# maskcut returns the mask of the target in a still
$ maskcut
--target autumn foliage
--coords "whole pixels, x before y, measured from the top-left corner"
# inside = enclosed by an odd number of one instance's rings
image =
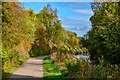
[[[46,55],[54,52],[57,51],[57,50],[62,52],[68,50],[68,51],[70,50],[69,48],[73,49],[76,47],[78,48],[80,44],[79,43],[79,39],[75,33],[68,31],[63,28],[59,19],[58,20],[57,12],[57,8],[56,10],[52,10],[50,5],[45,6],[41,12],[37,14],[36,15],[32,9],[26,10],[23,6],[22,8],[22,3],[18,2],[3,2],[2,5],[2,46],[2,54],[3,63],[2,61],[3,70],[9,69],[17,64],[21,64],[21,57],[37,56]]]

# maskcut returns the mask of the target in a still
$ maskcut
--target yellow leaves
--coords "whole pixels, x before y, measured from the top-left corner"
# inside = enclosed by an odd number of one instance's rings
[[[44,30],[46,30],[46,27],[43,27]]]

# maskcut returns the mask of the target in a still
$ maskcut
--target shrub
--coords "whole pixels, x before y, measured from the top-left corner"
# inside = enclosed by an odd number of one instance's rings
[[[103,60],[101,59],[99,59],[101,63],[98,65],[89,64],[91,63],[82,59],[78,59],[74,60],[72,59],[66,58],[66,63],[65,61],[66,65],[65,65],[67,69],[67,71],[66,75],[63,75],[71,78],[120,78],[120,67],[119,69],[118,65],[113,65],[107,64],[109,65],[103,65]]]
[[[55,52],[50,55],[50,59],[54,62],[58,61],[57,60],[57,52]]]
[[[9,49],[3,48],[2,51],[3,52],[2,55],[3,53],[2,58],[2,65],[3,69],[8,69],[16,64],[20,64],[21,63],[19,54],[15,51],[11,49]]]

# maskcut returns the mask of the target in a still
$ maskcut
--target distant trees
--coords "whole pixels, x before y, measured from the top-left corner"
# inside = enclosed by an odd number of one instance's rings
[[[77,34],[73,32],[69,31],[67,31],[67,33],[69,37],[68,44],[75,48],[75,47],[79,47],[78,46],[80,47],[80,42],[79,44],[80,40],[80,39],[81,38],[77,37]]]
[[[96,61],[97,63],[98,61],[98,57],[104,56],[103,57],[106,62],[117,64],[120,63],[120,58],[119,60],[120,54],[120,23],[119,25],[120,21],[120,2],[104,2],[102,3],[98,2],[94,2],[96,3],[92,3],[91,6],[94,13],[94,15],[90,18],[92,25],[92,30],[88,32],[89,39],[86,40],[90,41],[87,43],[89,43],[88,48],[90,53],[91,59]]]

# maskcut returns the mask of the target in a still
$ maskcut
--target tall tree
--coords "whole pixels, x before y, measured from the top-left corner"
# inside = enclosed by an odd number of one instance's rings
[[[92,25],[92,30],[88,33],[89,37],[89,43],[90,41],[89,50],[91,55],[91,59],[98,61],[98,57],[99,57],[103,56],[105,61],[106,61],[110,63],[120,63],[120,58],[119,60],[120,54],[120,36],[119,38],[120,34],[120,16],[119,18],[120,14],[120,2],[107,2],[99,3],[101,2],[97,2],[90,4],[93,6],[91,6],[94,13],[94,15],[90,18]]]
[[[41,12],[37,14],[37,22],[38,26],[36,28],[37,30],[35,34],[36,34],[36,40],[38,41],[35,41],[35,45],[34,46],[38,44],[39,44],[39,49],[41,49],[41,52],[38,51],[37,53],[41,53],[42,55],[43,51],[45,53],[49,53],[48,51],[49,49],[52,50],[53,50],[53,47],[62,46],[62,44],[65,44],[63,43],[67,44],[68,36],[67,31],[62,27],[59,19],[58,18],[57,13],[57,9],[53,10],[51,9],[51,5],[48,4],[46,8],[46,5]],[[46,49],[47,47],[48,49],[47,51]],[[46,50],[46,52],[44,51]]]
[[[31,14],[29,14],[29,12],[22,7],[21,8],[21,3],[17,2],[3,2],[2,5],[2,41],[3,47],[2,45],[3,56],[2,54],[3,62],[6,63],[2,65],[5,66],[7,66],[13,63],[14,61],[14,63],[20,61],[19,59],[20,54],[22,56],[29,56],[29,51],[31,47],[31,44],[34,40],[34,33],[36,30],[35,25],[32,19],[31,18]],[[32,16],[33,18],[35,17],[33,16]],[[18,58],[16,58],[17,56]]]

